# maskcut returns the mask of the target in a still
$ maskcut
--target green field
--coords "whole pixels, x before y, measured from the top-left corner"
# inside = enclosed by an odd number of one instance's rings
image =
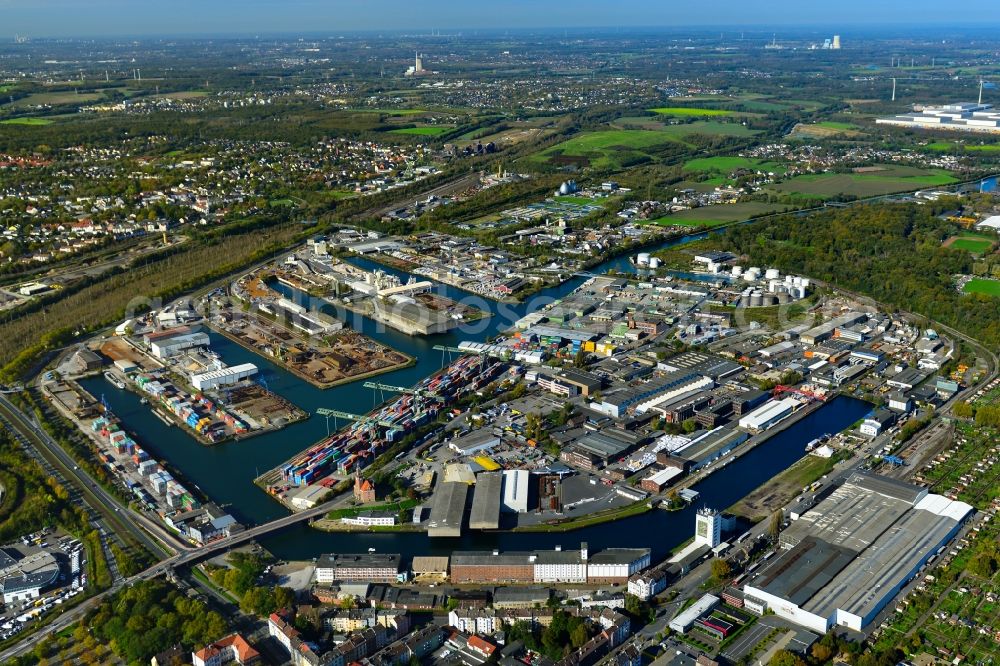
[[[738,103],[744,107],[752,111],[772,112],[773,111],[784,111],[789,107],[786,105],[777,103],[772,101],[750,100],[738,100]]]
[[[958,181],[948,171],[938,169],[928,170],[899,166],[889,166],[882,171],[862,173],[849,173],[843,174],[833,173],[801,175],[773,186],[774,190],[783,193],[792,193],[806,196],[827,198],[842,195],[853,195],[859,197],[870,197],[952,184]]]
[[[836,130],[857,130],[861,128],[853,123],[844,122],[824,121],[823,122],[815,123],[816,126]]]
[[[685,163],[684,172],[714,173],[727,174],[738,169],[763,169],[769,171],[783,171],[781,165],[777,163],[735,156],[719,156],[715,157],[692,159]]]
[[[582,133],[533,156],[531,161],[551,162],[563,164],[574,163],[600,168],[616,168],[629,159],[639,158],[660,146],[677,142],[676,137],[667,132],[639,130],[604,130]]]
[[[815,111],[823,107],[825,102],[814,100],[782,100],[787,104],[796,106],[808,111]]]
[[[976,254],[983,254],[991,250],[994,244],[993,240],[985,236],[969,234],[962,234],[950,242],[949,247],[970,252]]]
[[[67,91],[62,92],[36,93],[15,101],[13,104],[8,103],[8,106],[22,108],[32,106],[37,106],[46,105],[53,106],[77,104],[86,104],[105,99],[103,92],[95,92],[79,93]]]
[[[742,221],[759,216],[786,210],[788,206],[758,202],[742,202],[734,204],[722,204],[690,209],[649,221],[651,223],[663,225],[706,226],[712,227]]]
[[[722,110],[691,107],[660,107],[649,109],[652,112],[661,115],[688,117],[730,116],[735,114],[733,112]]]
[[[436,126],[425,126],[423,127],[413,127],[390,130],[389,133],[398,134],[416,135],[421,136],[437,136],[453,129],[452,127]]]
[[[757,134],[742,125],[709,121],[699,121],[677,125],[665,125],[652,129],[610,129],[583,132],[528,158],[530,162],[540,163],[573,164],[603,169],[618,168],[632,160],[640,159],[669,144],[685,144],[684,138],[696,134],[745,137]]]
[[[393,116],[399,116],[418,115],[426,113],[426,110],[418,109],[381,109],[378,108],[374,109],[357,109],[356,112],[367,113],[375,113]]]
[[[927,144],[926,148],[934,151],[943,152],[973,151],[974,152],[1000,152],[1000,144],[970,145],[948,142],[935,142]]]
[[[0,120],[0,124],[15,125],[40,126],[52,124],[53,121],[45,118],[29,117],[24,117],[20,118],[15,118]]]
[[[974,293],[983,294],[995,297],[1000,297],[1000,281],[980,278],[975,278],[966,283],[963,290],[967,293]]]

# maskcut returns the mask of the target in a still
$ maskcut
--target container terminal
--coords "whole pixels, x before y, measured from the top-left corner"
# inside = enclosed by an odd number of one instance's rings
[[[407,434],[432,421],[439,412],[465,395],[479,390],[501,375],[508,367],[506,363],[491,358],[469,355],[460,358],[440,372],[421,381],[413,390],[387,402],[377,409],[297,455],[282,465],[262,475],[255,481],[274,497],[294,510],[307,508],[310,502],[301,500],[302,495],[317,492],[317,488],[328,488],[347,475],[370,464],[380,453]]]

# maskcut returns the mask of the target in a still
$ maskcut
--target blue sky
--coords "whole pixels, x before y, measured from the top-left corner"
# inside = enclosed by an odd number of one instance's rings
[[[24,33],[32,36],[207,35],[274,33],[331,33],[360,30],[411,31],[508,28],[534,28],[696,26],[718,25],[775,28],[785,25],[825,26],[834,29],[880,24],[933,26],[950,17],[942,15],[939,0],[712,0],[458,0],[0,0],[0,38]],[[1000,4],[995,0],[963,0],[961,14],[953,22],[979,23],[1000,24]]]

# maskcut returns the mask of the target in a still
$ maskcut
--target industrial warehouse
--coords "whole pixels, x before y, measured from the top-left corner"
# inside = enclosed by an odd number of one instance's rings
[[[769,609],[779,616],[821,633],[836,625],[859,631],[872,622],[875,617],[916,574],[956,533],[973,510],[970,505],[927,492],[925,488],[879,476],[856,473],[781,534],[780,542],[784,551],[747,581],[743,589],[749,604],[752,600],[756,607]]]
[[[972,132],[1000,133],[1000,111],[995,110],[992,105],[980,103],[957,103],[931,107],[915,107],[913,112],[876,120],[877,124],[893,125],[911,128],[938,129]]]
[[[650,549],[617,548],[607,549],[590,556],[585,542],[578,550],[563,550],[559,547],[550,551],[512,552],[489,551],[479,552],[457,552],[452,555],[450,576],[452,583],[534,583],[625,584],[629,577],[649,567],[651,562]]]

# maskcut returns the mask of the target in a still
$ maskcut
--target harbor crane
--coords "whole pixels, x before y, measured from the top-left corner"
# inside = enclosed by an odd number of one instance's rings
[[[399,431],[402,429],[397,425],[388,421],[360,415],[349,412],[338,410],[323,408],[318,408],[315,414],[326,417],[327,425],[327,436],[330,436],[329,422],[330,416],[335,419],[334,426],[339,429],[337,419],[341,418],[352,421],[376,423],[381,426],[391,430]]]
[[[445,364],[445,354],[450,362],[451,354],[456,353],[459,355],[478,355],[483,363],[488,356],[494,356],[508,361],[510,355],[509,352],[504,354],[496,353],[485,350],[479,351],[475,350],[443,345],[434,345],[433,350],[442,352],[442,368]]]
[[[437,399],[442,397],[438,394],[424,389],[384,384],[379,382],[368,381],[363,384],[363,387],[382,392],[386,391],[396,393],[411,394],[420,397],[429,397]]]

